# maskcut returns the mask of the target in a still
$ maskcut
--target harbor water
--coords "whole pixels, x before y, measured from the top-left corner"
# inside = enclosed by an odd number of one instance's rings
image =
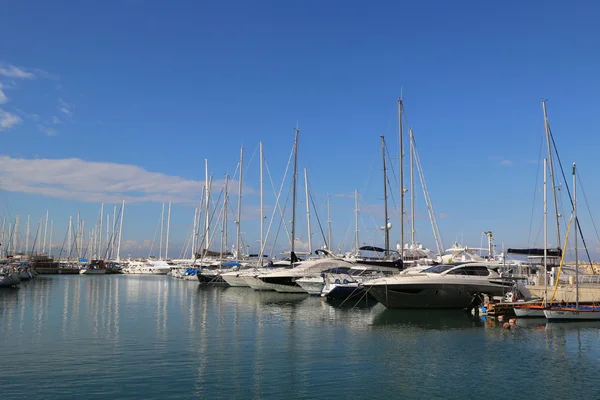
[[[515,329],[505,330],[497,322],[467,315],[460,311],[389,310],[380,305],[333,305],[318,297],[252,291],[247,288],[209,286],[162,276],[46,276],[23,284],[17,289],[0,290],[0,399],[195,399],[316,399],[359,398],[370,399],[491,399],[518,398],[539,399],[560,398],[599,399],[600,391],[595,375],[600,365],[600,322],[548,324],[544,320],[518,321]]]

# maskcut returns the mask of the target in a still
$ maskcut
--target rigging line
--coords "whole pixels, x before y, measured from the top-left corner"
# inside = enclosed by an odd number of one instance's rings
[[[550,132],[550,136],[557,158],[565,186],[566,187],[571,206],[573,208],[573,200],[565,175],[562,164],[555,142],[553,135],[549,126],[548,128]],[[592,265],[592,260],[580,225],[578,216],[574,220],[576,230],[578,231],[581,237],[584,248],[590,265]]]
[[[258,263],[262,265],[264,250],[266,247],[270,232],[274,219],[276,211],[280,210],[281,217],[271,251],[271,255],[274,254],[274,251],[282,221],[284,224],[287,236],[289,237],[287,226],[285,222],[284,213],[291,190],[291,186],[288,192],[288,196],[283,212],[281,208],[280,201],[281,194],[285,185],[285,182],[294,153],[296,149],[295,144],[292,148],[279,190],[279,193],[276,192],[272,177],[266,159],[264,161],[267,172],[275,197],[275,204],[264,239],[260,253]]]
[[[315,215],[317,219],[318,225],[320,229],[322,236],[327,248],[329,249],[330,245],[327,241],[321,222],[319,216],[318,212],[315,205],[314,199],[312,195],[312,189],[309,181],[308,185],[309,187],[309,198],[312,204]],[[310,231],[308,234],[310,238]]]
[[[155,231],[153,239],[149,252],[148,257],[152,256],[152,254],[156,238],[157,233],[160,227],[161,222],[161,218],[159,217]]]
[[[287,226],[285,223],[285,219],[282,213],[282,216],[279,222],[273,243],[270,254],[272,255],[275,254],[275,249],[279,234],[282,224],[286,227],[286,231],[287,235],[286,236],[289,241],[290,234],[287,230]],[[292,190],[292,185],[290,185],[284,205],[283,214],[286,210]],[[267,231],[267,235],[269,233],[271,225],[269,225],[269,230]],[[266,239],[265,241],[262,247],[266,246]],[[274,218],[272,218],[271,221],[272,222]],[[274,213],[276,211],[274,208]],[[294,240],[294,238],[291,239]],[[291,242],[290,245],[291,247]]]
[[[600,236],[593,217],[585,191],[582,184],[581,179],[580,173],[578,170],[577,177],[579,183],[579,187],[583,195],[585,201],[586,207],[590,216],[591,221],[598,240],[600,243]],[[592,269],[594,275],[596,273],[595,272],[593,268]]]
[[[545,138],[545,134],[540,140],[540,147],[538,157],[538,167],[536,170],[536,178],[535,182],[533,199],[531,211],[529,228],[528,239],[529,247],[532,247],[531,241],[531,237],[533,225],[533,218],[535,210],[537,203],[537,198],[538,186],[540,174],[541,166],[540,162],[544,142]]]

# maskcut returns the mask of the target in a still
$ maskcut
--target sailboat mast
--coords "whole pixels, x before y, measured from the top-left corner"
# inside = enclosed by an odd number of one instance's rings
[[[51,258],[52,254],[52,245],[53,227],[53,221],[52,219],[50,226],[49,244],[48,249],[48,254]]]
[[[161,218],[160,231],[159,250],[159,260],[162,260],[163,237],[164,221],[164,217],[165,205],[163,201],[162,205]]]
[[[328,194],[327,199],[327,248],[330,250],[334,249],[331,240],[331,226],[330,205],[330,197]]]
[[[13,239],[13,255],[17,255],[18,247],[18,237],[20,221],[20,216],[17,214],[15,218],[15,225]]]
[[[542,105],[544,117],[544,124],[547,146],[550,177],[552,188],[555,216],[556,220],[557,240],[557,244],[558,248],[561,248],[561,241],[560,228],[558,207],[557,194],[557,190],[555,182],[554,172],[553,167],[553,160],[551,148],[551,134],[548,119],[547,117],[546,104],[545,100],[542,100]]]
[[[123,224],[124,212],[125,202],[123,199],[122,203],[120,219],[119,228],[118,240],[117,251],[117,256],[116,261],[119,262],[120,260],[120,254],[122,238],[122,232]]]
[[[238,193],[238,200],[237,221],[236,244],[237,259],[241,259],[241,216],[242,202],[243,168],[243,158],[244,146],[241,146],[240,153],[239,169],[240,173],[239,172]]]
[[[359,252],[359,217],[358,198],[358,191],[359,190],[355,189],[355,239],[355,252]]]
[[[381,135],[382,147],[383,171],[383,179],[384,201],[384,217],[385,219],[383,228],[385,233],[385,250],[387,256],[389,247],[389,240],[388,217],[387,194],[387,168],[386,163],[385,144],[385,140],[384,135]]]
[[[404,185],[403,178],[404,174],[403,167],[403,124],[402,120],[403,112],[403,103],[401,98],[398,98],[398,116],[399,138],[399,170],[400,212],[400,249],[402,259],[404,254]]]
[[[544,288],[545,292],[544,299],[544,303],[546,303],[548,295],[547,290],[547,286],[548,282],[547,277],[547,160],[548,159],[544,158],[543,166],[544,166],[543,191],[543,209],[544,219],[543,223],[544,231],[544,262],[543,260],[544,268]]]
[[[412,129],[409,128],[409,133],[410,171],[410,189],[411,211],[411,244],[415,244],[415,201],[414,178],[414,149],[413,134]]]
[[[221,240],[221,259],[225,251],[227,251],[227,237],[228,233],[227,230],[227,223],[228,205],[229,185],[228,181],[230,175],[226,174],[225,185],[225,193],[223,207],[222,235]]]
[[[204,250],[204,254],[206,255],[208,250],[209,244],[209,230],[210,226],[209,225],[210,193],[209,179],[208,168],[208,159],[205,159],[205,177],[206,187],[205,196],[206,200],[205,217]]]
[[[101,203],[100,218],[99,224],[98,243],[98,251],[97,249],[99,257],[97,258],[102,258],[102,246],[103,230],[104,210],[104,205],[105,204]]]
[[[165,253],[165,260],[168,260],[169,236],[170,234],[170,227],[171,211],[171,207],[172,203],[173,202],[169,201],[168,209],[167,226],[166,238]]]
[[[43,248],[42,253],[46,254],[46,241],[48,226],[48,224],[49,210],[46,211],[45,222],[44,232],[43,243]]]
[[[26,234],[25,243],[25,253],[26,255],[29,251],[29,247],[30,231],[30,215],[28,215],[27,218]]]
[[[69,251],[68,256],[68,261],[70,261],[70,259],[72,248],[72,216],[69,217],[68,237],[68,247]],[[32,251],[33,253],[33,248]]]
[[[579,297],[578,288],[579,284],[578,251],[578,239],[577,241],[578,234],[577,203],[577,199],[576,194],[577,190],[576,165],[574,162],[572,171],[573,177],[573,210],[575,227],[574,232],[575,261],[576,277],[575,279],[576,283],[576,307],[579,307]]]
[[[308,240],[308,251],[311,255],[312,253],[312,239],[311,230],[310,211],[309,196],[308,187],[308,183],[307,170],[308,169],[304,168],[305,188],[306,207],[307,217]]]
[[[190,258],[195,259],[196,252],[197,232],[197,225],[199,208],[195,208],[194,218],[193,222],[192,241],[192,246],[191,244],[192,250],[192,254]]]
[[[263,145],[262,140],[259,144],[259,157],[260,161],[259,166],[260,191],[260,244],[259,248],[261,252],[260,257],[262,260],[262,255],[264,240],[264,204],[263,181]]]
[[[298,140],[299,130],[297,126],[295,130],[294,151],[294,162],[292,196],[292,215],[291,238],[291,253],[295,251],[295,227],[296,211],[297,189],[297,164],[298,144]],[[293,259],[292,254],[290,256],[291,263],[293,266]]]

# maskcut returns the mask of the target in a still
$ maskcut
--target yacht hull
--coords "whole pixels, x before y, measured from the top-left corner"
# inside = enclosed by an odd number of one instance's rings
[[[503,296],[510,287],[501,285],[469,284],[424,284],[410,284],[370,285],[364,284],[369,293],[377,300],[384,305],[389,308],[422,309],[451,309],[464,308],[469,305],[475,293],[485,293],[491,296]]]
[[[97,275],[104,274],[106,273],[106,269],[81,269],[79,272],[79,274],[93,275]]]
[[[600,320],[600,308],[592,308],[588,309],[550,309],[544,310],[544,314],[546,318],[550,321],[573,321],[590,320],[588,321],[596,320]]]

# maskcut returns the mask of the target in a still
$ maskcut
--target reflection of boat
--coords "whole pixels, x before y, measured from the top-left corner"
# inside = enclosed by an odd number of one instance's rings
[[[596,320],[581,320],[573,322],[564,323],[553,321],[548,321],[546,324],[546,330],[551,331],[566,331],[587,329],[591,329],[597,331],[600,327],[600,321]]]
[[[484,293],[490,296],[501,296],[512,289],[513,281],[502,279],[498,273],[491,269],[487,263],[470,263],[459,265],[440,265],[432,267],[418,274],[400,274],[389,277],[377,279],[363,283],[363,287],[380,302],[389,308],[464,308],[469,304],[475,294]]]
[[[483,325],[481,318],[477,316],[473,316],[457,310],[403,310],[386,309],[374,316],[372,326],[397,326],[416,327],[435,330],[458,329],[466,329]]]

